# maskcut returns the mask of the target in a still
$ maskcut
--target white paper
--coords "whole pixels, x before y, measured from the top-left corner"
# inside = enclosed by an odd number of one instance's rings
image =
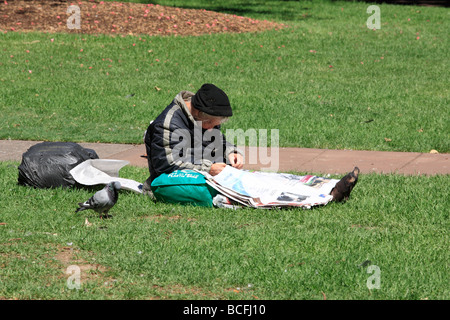
[[[133,191],[137,193],[142,193],[142,183],[130,179],[120,178],[119,176],[119,172],[122,167],[129,164],[130,161],[109,159],[93,159],[91,160],[87,160],[70,170],[70,173],[77,182],[83,185],[88,185],[88,186],[101,184],[105,185],[113,181],[120,181],[122,189]]]

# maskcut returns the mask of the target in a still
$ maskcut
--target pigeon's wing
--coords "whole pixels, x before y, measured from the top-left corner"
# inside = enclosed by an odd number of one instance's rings
[[[95,193],[93,196],[83,203],[79,203],[79,207],[76,212],[84,210],[91,209],[97,212],[104,212],[105,210],[109,210],[111,207],[111,203],[109,195],[106,189],[102,189]]]
[[[80,208],[77,209],[76,212],[84,210],[91,209],[99,213],[103,214],[107,214],[110,209],[115,205],[118,199],[118,191],[121,187],[120,182],[111,182],[106,185],[103,189],[97,192],[89,199],[83,203],[79,203]]]
[[[103,189],[99,191],[92,197],[92,202],[94,207],[93,209],[98,212],[101,213],[106,212],[115,204],[112,200],[109,193],[107,189]]]
[[[118,198],[118,191],[114,188],[110,188],[106,190],[107,195],[108,199],[108,201],[114,204],[117,202]]]

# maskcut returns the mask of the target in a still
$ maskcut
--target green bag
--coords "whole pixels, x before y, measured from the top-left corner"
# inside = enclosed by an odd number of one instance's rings
[[[192,170],[177,170],[169,174],[162,174],[153,180],[151,184],[151,189],[157,201],[169,203],[174,203],[186,205],[189,204],[196,206],[214,207],[212,199],[219,193],[207,184],[204,176],[203,175]]]

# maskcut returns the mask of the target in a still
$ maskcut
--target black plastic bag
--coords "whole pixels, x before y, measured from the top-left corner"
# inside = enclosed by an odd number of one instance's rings
[[[86,160],[99,158],[97,154],[94,150],[81,147],[79,144],[71,142],[42,142],[30,147],[22,156],[22,162],[18,168],[19,172],[18,181],[20,185],[43,188],[72,187],[77,184],[69,171]]]

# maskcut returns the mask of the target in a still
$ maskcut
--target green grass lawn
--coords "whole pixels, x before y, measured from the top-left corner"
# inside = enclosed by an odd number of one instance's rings
[[[87,190],[33,189],[16,185],[17,163],[4,161],[0,166],[0,185],[1,191],[0,214],[0,297],[10,299],[306,299],[341,299],[449,299],[448,280],[449,176],[411,177],[396,175],[362,175],[349,201],[343,204],[334,203],[311,210],[210,209],[152,203],[147,197],[128,192],[121,192],[118,203],[111,211],[112,218],[102,220],[93,212],[74,213],[78,202],[86,199],[93,193]],[[64,272],[70,264],[81,268],[81,289],[69,289]],[[147,170],[126,166],[121,172],[121,176],[137,180],[146,178]],[[366,272],[371,264],[379,268],[380,288],[368,289],[367,282],[371,274]],[[86,226],[86,217],[92,225]]]
[[[0,36],[0,139],[142,143],[142,136],[150,121],[183,89],[195,91],[205,82],[215,83],[229,94],[235,113],[224,129],[279,129],[280,146],[428,152],[432,149],[449,153],[449,9],[381,5],[381,30],[369,30],[365,25],[367,3],[316,1],[190,1],[166,0],[159,4],[216,10],[286,23],[287,29],[254,34],[220,34],[195,37],[173,37],[82,35],[9,32]],[[154,203],[147,198],[130,192],[121,192],[118,204],[111,210],[112,218],[100,220],[94,212],[74,213],[78,203],[93,195],[89,190],[34,189],[17,186],[18,162],[0,162],[0,299],[324,299],[448,299],[449,176],[362,175],[348,202],[309,210],[235,210],[198,208]],[[70,265],[81,269],[81,289],[69,289],[65,272]],[[146,168],[125,167],[121,171],[121,177],[144,181],[149,174]],[[380,289],[368,288],[369,266],[379,267]]]
[[[286,23],[290,28],[254,34],[219,34],[191,37],[116,36],[9,32],[0,36],[0,109],[2,113],[0,138],[46,140],[142,143],[142,135],[148,124],[183,89],[195,91],[205,82],[215,83],[229,94],[235,114],[224,128],[237,129],[279,129],[281,147],[337,148],[428,152],[432,149],[449,153],[449,66],[448,9],[404,6],[380,5],[382,22],[381,29],[374,31],[366,27],[367,3],[312,1],[273,1],[269,2],[255,1],[245,6],[239,1],[221,2],[189,1],[190,7],[222,10]],[[160,4],[183,5],[183,1],[159,1]]]

